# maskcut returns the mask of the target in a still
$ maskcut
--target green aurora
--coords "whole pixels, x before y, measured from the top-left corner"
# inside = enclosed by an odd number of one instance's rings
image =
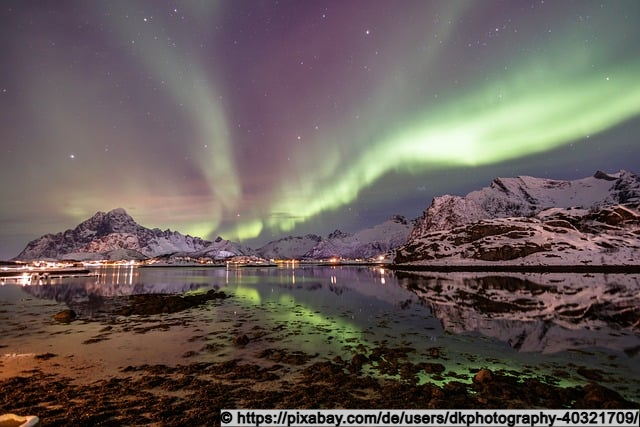
[[[397,8],[386,1],[249,3],[222,0],[215,2],[190,1],[173,5],[145,1],[101,3],[71,2],[64,7],[36,7],[29,3],[9,1],[0,16],[3,58],[9,66],[0,71],[0,137],[4,149],[0,165],[3,198],[3,257],[12,258],[27,241],[49,232],[72,227],[96,212],[122,207],[147,226],[173,229],[208,239],[220,236],[254,246],[287,234],[322,233],[339,228],[348,232],[378,224],[393,213],[416,217],[435,195],[472,190],[505,170],[509,173],[575,179],[590,175],[597,169],[635,169],[640,143],[637,135],[640,111],[639,1],[518,2],[414,1]]]

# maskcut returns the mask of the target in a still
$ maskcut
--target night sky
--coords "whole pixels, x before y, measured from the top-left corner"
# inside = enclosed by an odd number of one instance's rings
[[[488,184],[495,176],[530,175],[563,179],[588,177],[598,170],[640,170],[640,1],[431,1],[427,0],[267,1],[239,0],[209,1],[5,1],[0,2],[0,260],[14,257],[32,238],[73,227],[96,212],[123,206],[141,225],[172,229],[206,238],[222,237],[255,246],[286,235],[356,230],[382,222],[395,213],[417,218],[436,195],[463,194]]]

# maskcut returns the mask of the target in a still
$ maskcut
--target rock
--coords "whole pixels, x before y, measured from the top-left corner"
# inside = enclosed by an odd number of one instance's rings
[[[53,319],[59,322],[64,323],[68,323],[76,319],[77,315],[75,311],[68,309],[66,309],[62,311],[53,315]]]
[[[617,226],[626,222],[630,224],[637,224],[639,219],[637,214],[621,206],[617,206],[613,207],[605,208],[599,211],[590,214],[590,219],[598,221],[611,226]]]
[[[578,374],[589,380],[594,381],[602,381],[603,379],[602,371],[598,369],[591,369],[584,367],[579,367],[576,371]]]
[[[32,427],[40,425],[39,418],[35,416],[21,416],[14,414],[6,414],[0,415],[0,427]]]
[[[445,366],[439,363],[425,363],[424,366],[424,370],[426,373],[433,374],[437,374],[441,373],[445,370]]]
[[[368,358],[365,355],[361,354],[356,354],[351,358],[350,370],[354,372],[359,372],[364,364],[368,362]]]
[[[616,392],[612,390],[595,383],[591,383],[583,386],[584,396],[581,401],[576,402],[576,407],[594,409],[618,409],[631,408],[622,396],[621,396]]]
[[[218,299],[224,299],[228,296],[222,291],[217,291],[211,288],[207,293],[201,294],[174,295],[156,294],[143,294],[133,295],[129,297],[130,304],[115,311],[115,314],[126,316],[135,315],[153,315],[167,313],[175,313],[204,304],[208,301]]]
[[[572,230],[576,230],[576,229],[571,223],[566,220],[562,219],[555,219],[553,220],[544,221],[546,222],[544,224],[550,227],[564,228],[567,229]]]
[[[493,374],[490,370],[486,369],[481,369],[481,370],[477,372],[473,379],[473,383],[479,384],[483,384],[493,380]]]
[[[432,358],[439,358],[440,356],[440,352],[438,348],[436,347],[432,347],[428,349],[429,355]]]
[[[51,358],[57,357],[57,354],[56,354],[48,352],[47,353],[39,354],[35,355],[35,359],[42,360],[48,360]],[[2,424],[0,424],[0,427],[2,427]]]
[[[616,176],[600,174],[596,177],[570,181],[564,181],[530,177],[498,178],[488,187],[469,193],[464,197],[447,195],[436,197],[412,230],[405,244],[396,250],[394,264],[444,265],[498,263],[504,261],[518,261],[511,264],[544,264],[548,258],[560,258],[569,264],[597,258],[612,264],[619,263],[623,257],[617,252],[634,254],[637,238],[634,234],[640,224],[640,213],[638,209],[640,198],[640,177],[621,170]],[[610,185],[603,185],[602,179],[613,179]]]
[[[250,341],[249,337],[246,335],[240,335],[235,338],[234,337],[233,343],[238,346],[243,346],[247,345]]]
[[[257,354],[256,357],[270,360],[277,363],[281,362],[292,365],[302,365],[306,363],[311,359],[317,356],[318,354],[311,355],[300,351],[289,352],[283,349],[265,349]],[[235,339],[244,341],[245,334],[242,336]],[[245,345],[247,344],[235,343],[238,345]]]
[[[475,247],[476,251],[472,256],[473,258],[484,261],[502,261],[511,260],[519,258],[523,258],[534,253],[549,251],[552,247],[547,244],[541,245],[526,241],[519,244],[506,244],[488,248],[481,245]]]

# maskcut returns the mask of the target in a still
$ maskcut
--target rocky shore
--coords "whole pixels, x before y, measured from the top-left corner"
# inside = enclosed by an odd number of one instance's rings
[[[219,363],[197,363],[174,366],[158,365],[129,366],[121,370],[120,377],[78,385],[73,379],[36,369],[0,382],[0,411],[37,415],[45,426],[82,425],[106,426],[119,425],[219,425],[220,408],[401,408],[405,409],[538,408],[634,408],[638,405],[626,400],[617,393],[591,381],[582,386],[563,388],[546,379],[521,376],[516,372],[481,370],[469,372],[472,382],[462,381],[454,372],[444,372],[444,366],[437,362],[437,349],[432,353],[436,357],[420,363],[409,363],[405,356],[410,349],[375,348],[368,355],[357,354],[350,361],[337,357],[330,361],[315,360],[314,355],[288,354],[284,349],[264,353],[265,365],[248,364],[235,360]],[[429,382],[417,384],[418,372],[427,372],[433,377],[445,380],[442,386]],[[380,373],[393,374],[395,377],[381,378]],[[56,358],[51,354],[44,354],[41,358]],[[293,366],[300,367],[291,374]],[[585,372],[586,377],[594,373]]]
[[[618,265],[614,264],[610,265],[605,264],[601,265],[570,264],[550,265],[524,264],[516,264],[496,263],[492,264],[482,263],[430,263],[425,262],[421,263],[395,264],[387,264],[386,268],[392,269],[398,271],[422,271],[445,272],[482,272],[489,273],[500,272],[523,273],[594,273],[617,274],[629,274],[640,273],[640,265]]]
[[[629,387],[608,372],[569,361],[565,365],[539,366],[534,363],[517,368],[500,368],[496,365],[453,363],[449,348],[438,343],[419,349],[409,341],[372,340],[364,345],[362,339],[343,337],[344,346],[339,356],[292,347],[287,338],[303,332],[289,319],[275,327],[287,333],[270,335],[259,322],[251,321],[250,312],[237,314],[229,308],[229,317],[223,315],[234,297],[213,288],[206,292],[188,292],[182,295],[152,294],[88,299],[60,312],[61,305],[50,303],[34,312],[21,312],[23,317],[40,320],[32,324],[32,334],[55,333],[56,342],[72,336],[74,345],[44,347],[35,354],[18,354],[0,361],[0,412],[39,416],[43,426],[89,425],[102,426],[131,425],[173,426],[184,425],[220,425],[220,408],[383,408],[387,409],[562,408],[598,409],[637,408],[638,403],[629,400]],[[115,365],[101,359],[110,351],[122,351],[124,341],[138,353],[142,339],[153,337],[166,344],[162,349],[177,354],[171,363],[143,363],[137,353],[130,359],[123,358]],[[224,330],[207,332],[202,329],[203,319],[198,312],[215,312],[214,321],[227,325]],[[179,341],[171,330],[185,328],[191,338]],[[337,332],[327,329],[323,333],[327,342],[337,340]],[[17,337],[27,326],[19,322],[10,325]],[[496,290],[500,281],[495,278],[489,288]],[[386,328],[381,319],[376,327]],[[469,353],[468,360],[475,360],[475,355]],[[296,316],[309,315],[301,310]],[[163,351],[153,346],[154,353]]]

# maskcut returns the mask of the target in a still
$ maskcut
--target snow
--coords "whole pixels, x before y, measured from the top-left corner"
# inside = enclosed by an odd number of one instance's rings
[[[556,180],[526,176],[495,179],[489,186],[470,193],[464,197],[449,195],[436,197],[415,226],[402,217],[395,216],[381,224],[351,234],[336,230],[325,238],[313,234],[276,240],[256,250],[220,238],[210,241],[169,230],[149,229],[138,224],[121,207],[108,212],[98,212],[75,228],[56,234],[48,234],[29,243],[16,259],[22,260],[45,259],[94,259],[98,257],[133,256],[222,260],[236,256],[260,256],[270,259],[367,259],[388,255],[397,248],[402,262],[425,263],[478,263],[495,253],[520,251],[528,254],[499,261],[512,264],[638,264],[639,236],[640,177],[627,171],[613,173],[597,172],[594,176],[571,181]],[[471,224],[482,224],[497,227],[518,227],[519,231],[491,234],[470,242]]]
[[[614,182],[593,177],[589,177],[572,181],[564,181],[524,176],[512,178],[499,178],[489,187],[469,193],[465,198],[483,208],[489,215],[484,217],[498,216],[505,206],[512,206],[522,214],[535,213],[547,208],[558,207],[589,207],[603,203],[611,194]]]
[[[412,290],[429,304],[437,318],[442,322],[445,329],[457,333],[473,332],[496,338],[511,345],[520,351],[550,353],[576,348],[590,348],[599,347],[616,349],[624,351],[637,346],[638,339],[631,326],[619,327],[614,335],[607,326],[607,317],[616,318],[616,314],[636,309],[640,304],[639,285],[636,276],[625,274],[603,274],[531,273],[523,274],[507,273],[463,273],[411,272],[423,278]],[[483,303],[477,298],[483,298],[491,304]],[[481,293],[477,287],[482,286]]]
[[[412,232],[407,242],[397,253],[397,262],[424,265],[493,265],[497,262],[508,265],[640,265],[640,215],[637,204],[620,205],[621,202],[638,200],[640,195],[640,178],[624,170],[616,174],[606,174],[599,172],[594,176],[572,181],[554,180],[524,176],[513,178],[498,178],[488,187],[470,193],[464,197],[444,195],[434,200]],[[480,228],[486,235],[481,238],[474,238]]]
[[[502,265],[523,265],[532,266],[555,265],[640,265],[640,239],[638,235],[618,230],[616,233],[607,233],[589,234],[561,227],[551,227],[540,221],[517,218],[501,218],[481,221],[482,226],[507,226],[523,227],[523,237],[519,239],[508,233],[491,235],[466,243],[458,243],[458,241],[467,239],[469,228],[465,226],[445,231],[434,232],[422,239],[414,239],[412,245],[423,245],[422,255],[427,255],[433,258],[413,261],[412,264],[427,265],[493,265],[497,262]],[[476,258],[479,253],[508,248],[518,248],[527,245],[546,249],[522,257],[489,261]],[[437,249],[433,246],[437,241]]]
[[[304,236],[290,236],[285,238],[270,242],[257,250],[260,255],[267,259],[299,259],[303,258],[305,254],[309,253],[322,239],[320,236],[309,234]]]
[[[112,260],[149,258],[178,253],[202,253],[207,256],[217,259],[238,255],[253,255],[253,251],[231,242],[221,239],[212,242],[169,230],[149,229],[139,225],[123,209],[119,208],[106,213],[100,212],[80,224],[74,229],[55,234],[49,234],[30,242],[16,259],[27,260],[47,258],[85,260],[108,259]]]
[[[345,233],[337,229],[325,238],[315,235],[309,235],[298,237],[291,236],[271,242],[257,250],[260,255],[269,259],[327,259],[331,258],[360,259],[372,258],[385,254],[389,251],[396,248],[405,242],[412,226],[404,217],[395,216],[381,224],[352,233]]]

